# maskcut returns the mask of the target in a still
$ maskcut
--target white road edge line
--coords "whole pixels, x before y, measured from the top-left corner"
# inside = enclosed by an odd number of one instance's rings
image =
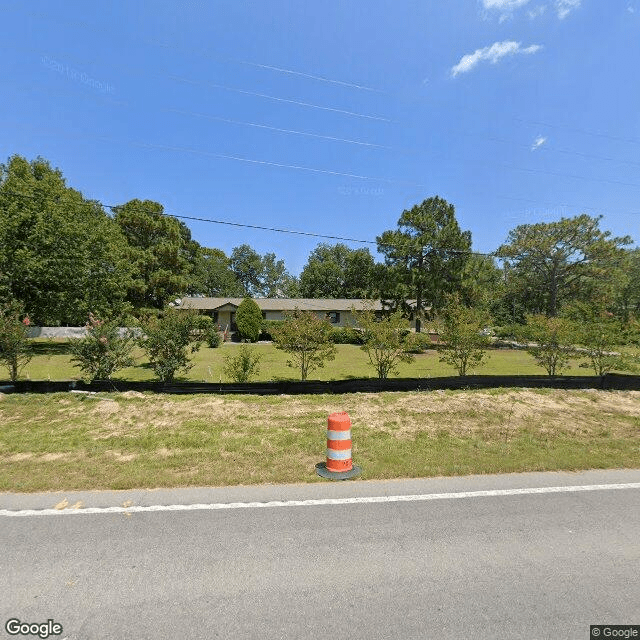
[[[587,485],[506,489],[445,493],[364,497],[338,498],[259,502],[243,502],[200,504],[188,504],[116,507],[103,507],[67,509],[44,509],[38,510],[30,509],[11,511],[13,510],[0,509],[0,517],[56,516],[90,514],[162,512],[167,511],[225,510],[234,509],[313,506],[402,502],[413,502],[470,498],[582,492],[629,489],[640,489],[640,483],[620,483],[616,484]]]

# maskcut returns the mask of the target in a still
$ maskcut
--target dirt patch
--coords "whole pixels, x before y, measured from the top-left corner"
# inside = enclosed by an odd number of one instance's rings
[[[177,455],[182,452],[181,451],[180,449],[169,449],[165,447],[160,448],[155,451],[157,455],[163,458],[167,458],[176,455]]]
[[[33,453],[24,452],[26,453],[17,453],[12,455],[7,458],[9,462],[17,462],[29,459],[33,457]]]
[[[146,396],[142,393],[137,391],[129,390],[131,391],[123,392],[122,395],[123,397],[132,398],[143,398]]]
[[[116,461],[121,462],[128,462],[133,460],[137,458],[139,454],[122,454],[121,452],[113,450],[109,450],[105,453],[107,453],[113,457]]]
[[[41,456],[40,460],[45,462],[50,461],[58,460],[68,458],[70,457],[69,454],[63,453],[48,453]]]
[[[114,413],[118,413],[120,411],[120,407],[118,403],[114,400],[102,400],[93,408],[93,412],[103,416],[106,415],[110,415]]]

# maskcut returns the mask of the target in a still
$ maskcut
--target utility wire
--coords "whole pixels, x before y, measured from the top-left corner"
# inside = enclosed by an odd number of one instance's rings
[[[253,229],[279,233],[334,240],[373,245],[398,249],[404,249],[403,245],[339,236],[257,225],[221,220],[161,212],[154,209],[137,206],[134,210],[178,219],[210,223],[214,224]],[[5,194],[37,200],[46,199],[57,204],[68,203],[77,206],[85,206],[89,204],[98,205],[115,213],[125,205],[111,205],[103,203],[98,200],[87,200],[83,202],[57,197],[23,194],[7,189],[0,189],[0,196]],[[497,258],[501,260],[526,257],[527,253],[503,258],[497,255],[497,251],[488,253],[468,250],[461,250],[438,247],[429,247],[427,254],[441,252],[457,255],[470,255],[493,259]],[[622,264],[622,259],[602,261],[601,264],[616,266]]]
[[[145,40],[144,43],[163,48],[168,48],[185,53],[208,57],[230,63],[240,64],[299,76],[320,81],[393,96],[386,90],[366,86],[362,84],[333,79],[318,75],[280,67],[248,61],[240,60],[207,52],[198,52],[191,50],[177,47],[171,44]],[[514,121],[526,124],[561,129],[575,133],[635,144],[640,144],[640,139],[626,138],[605,133],[550,123],[543,121],[512,117]],[[78,26],[103,36],[105,30],[100,26],[90,25],[85,22],[75,22],[63,21],[57,16],[40,12],[30,11],[29,15],[64,24]],[[15,11],[23,6],[17,5],[7,9]],[[130,43],[134,43],[133,39],[129,39]]]

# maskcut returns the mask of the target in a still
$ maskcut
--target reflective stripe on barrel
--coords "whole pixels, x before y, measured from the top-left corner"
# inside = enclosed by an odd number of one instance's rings
[[[351,423],[347,412],[338,412],[330,415],[328,419],[327,440],[327,456],[326,467],[328,471],[339,472],[350,471],[352,467],[351,440]]]

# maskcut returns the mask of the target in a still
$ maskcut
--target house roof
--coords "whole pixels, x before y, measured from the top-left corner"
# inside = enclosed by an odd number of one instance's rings
[[[262,311],[291,311],[297,308],[303,311],[350,311],[353,306],[357,310],[364,310],[368,304],[373,303],[373,310],[383,310],[381,300],[370,301],[363,299],[319,299],[297,298],[293,299],[283,298],[255,298],[254,300]],[[209,310],[216,310],[227,305],[239,306],[243,298],[184,297],[176,307],[186,309]]]

